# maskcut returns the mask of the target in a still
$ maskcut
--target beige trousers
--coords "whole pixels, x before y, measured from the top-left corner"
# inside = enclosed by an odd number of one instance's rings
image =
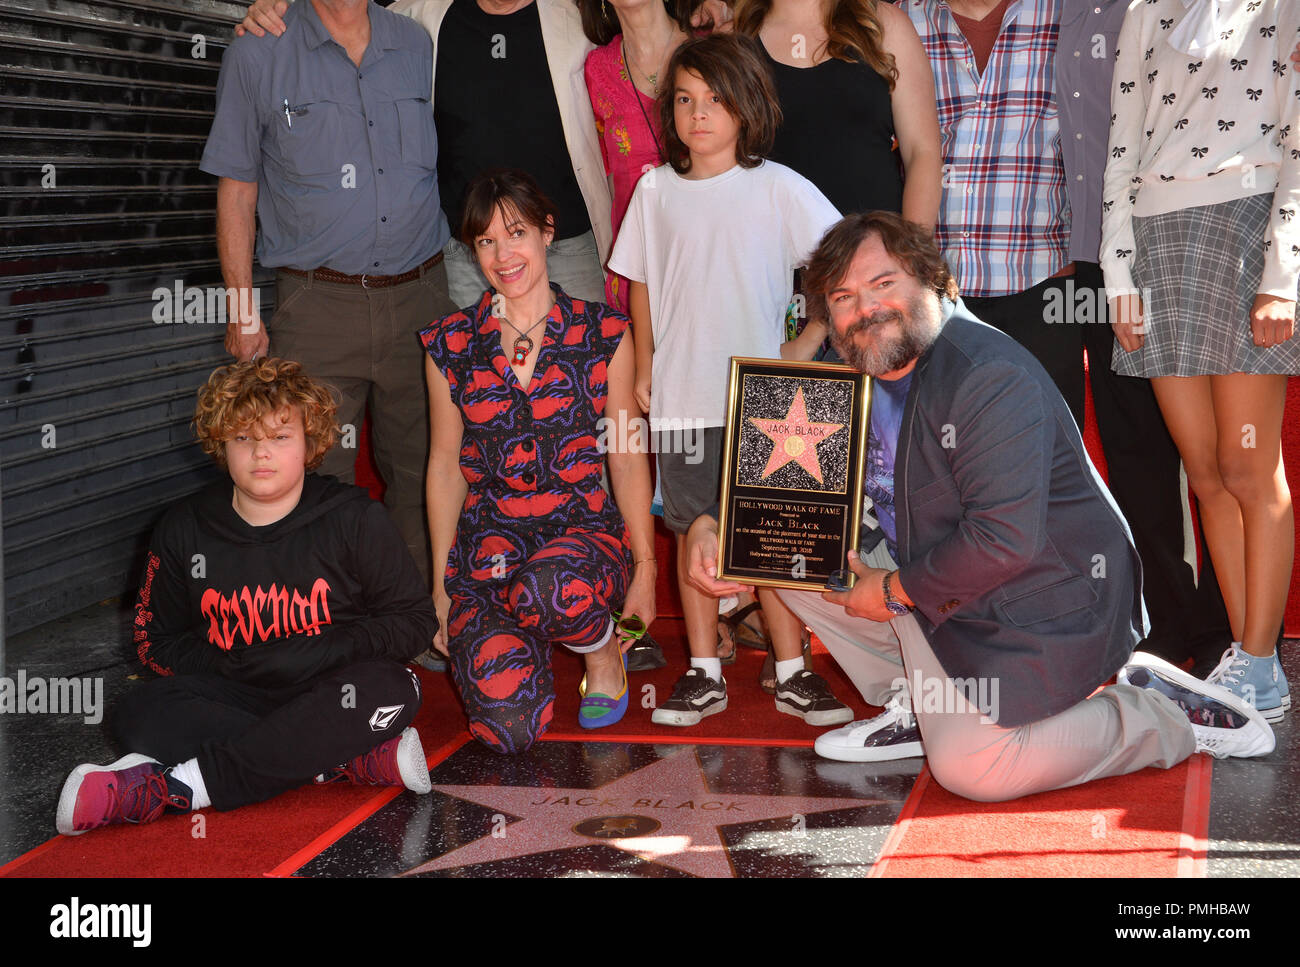
[[[849,616],[842,607],[826,602],[818,593],[781,590],[780,597],[821,640],[868,703],[882,707],[896,692],[907,689],[933,777],[948,791],[978,801],[1001,801],[1151,767],[1169,768],[1196,752],[1196,740],[1185,713],[1165,696],[1153,690],[1111,685],[1060,714],[1012,729],[996,725],[1000,695],[997,680],[956,682],[947,676],[912,614],[887,623]],[[866,558],[868,566],[891,569],[895,566],[882,541]]]

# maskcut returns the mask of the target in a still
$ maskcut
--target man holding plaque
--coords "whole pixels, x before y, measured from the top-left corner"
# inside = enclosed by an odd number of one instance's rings
[[[1140,565],[1126,524],[1092,467],[1071,413],[1042,366],[1011,338],[973,318],[957,298],[957,287],[928,233],[890,213],[849,215],[827,233],[804,272],[809,312],[829,319],[834,347],[847,363],[874,378],[866,492],[877,527],[865,518],[860,553],[849,555],[853,589],[826,593],[782,591],[782,598],[821,639],[869,703],[886,708],[882,715],[823,734],[815,745],[820,755],[839,760],[872,761],[927,754],[932,775],[948,790],[975,800],[999,801],[1153,766],[1168,768],[1197,751],[1240,756],[1265,755],[1275,747],[1272,731],[1257,711],[1225,690],[1193,678],[1153,656],[1132,653],[1145,631]],[[716,580],[717,522],[707,514],[695,522],[689,535],[691,580],[712,594],[733,593],[739,586]],[[1118,671],[1121,685],[1101,688]]]

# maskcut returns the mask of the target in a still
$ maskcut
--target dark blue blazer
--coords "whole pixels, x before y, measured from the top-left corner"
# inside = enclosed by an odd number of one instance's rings
[[[934,345],[917,361],[905,406],[895,465],[896,506],[901,584],[915,604],[918,622],[949,677],[997,680],[999,725],[1012,727],[1044,719],[1083,700],[1122,666],[1146,631],[1140,563],[1125,521],[1088,459],[1071,413],[1048,374],[1029,352],[1003,333],[974,319],[959,301]]]

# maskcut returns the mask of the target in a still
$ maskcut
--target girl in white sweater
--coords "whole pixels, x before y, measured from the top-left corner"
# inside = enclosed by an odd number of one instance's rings
[[[1291,0],[1133,0],[1121,31],[1112,95],[1112,119],[1101,254],[1117,341],[1113,367],[1120,374],[1149,377],[1193,489],[1236,640],[1211,678],[1253,702],[1270,721],[1280,720],[1290,701],[1275,649],[1292,570],[1293,514],[1281,458],[1280,433],[1288,374],[1300,373],[1300,339],[1294,335],[1300,256],[1300,76],[1287,61],[1300,36],[1300,5]]]

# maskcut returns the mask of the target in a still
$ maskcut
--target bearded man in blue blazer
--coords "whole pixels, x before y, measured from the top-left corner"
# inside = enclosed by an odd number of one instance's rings
[[[827,647],[868,702],[886,711],[818,737],[817,753],[832,759],[864,762],[924,755],[937,782],[968,799],[999,801],[1156,765],[1166,769],[1200,750],[1216,755],[1265,755],[1275,747],[1270,726],[1249,703],[1134,649],[1146,633],[1140,564],[1126,523],[1088,459],[1075,421],[1051,379],[1028,350],[970,315],[930,234],[892,213],[849,215],[826,234],[804,273],[808,312],[829,320],[834,348],[844,361],[873,378],[865,499],[870,505],[860,550],[849,562],[856,579],[851,591],[782,591],[782,597]],[[733,593],[739,586],[716,580],[717,521],[706,515],[695,522],[690,535],[692,580],[711,594]],[[1101,687],[1119,671],[1121,685]]]

